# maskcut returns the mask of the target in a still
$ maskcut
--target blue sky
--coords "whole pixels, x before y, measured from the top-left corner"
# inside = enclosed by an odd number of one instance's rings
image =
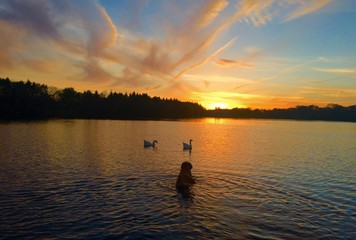
[[[216,0],[175,1],[171,0],[99,0],[59,0],[1,0],[0,5],[0,43],[3,47],[0,51],[0,72],[2,77],[8,77],[14,80],[29,80],[60,88],[73,87],[78,91],[88,90],[129,92],[134,91],[151,95],[201,103],[206,108],[222,107],[281,108],[312,104],[322,106],[332,103],[348,106],[356,104],[356,0],[238,0],[234,1]]]

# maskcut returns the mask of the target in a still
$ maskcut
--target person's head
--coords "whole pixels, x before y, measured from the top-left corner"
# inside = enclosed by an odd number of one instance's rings
[[[181,166],[181,169],[184,170],[191,170],[193,168],[191,163],[186,161],[187,162],[183,162]]]

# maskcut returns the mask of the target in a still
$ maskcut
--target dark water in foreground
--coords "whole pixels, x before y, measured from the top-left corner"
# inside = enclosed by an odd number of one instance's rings
[[[194,121],[118,121],[58,120],[28,123],[0,123],[0,239],[14,238],[23,239],[65,239],[254,239],[356,239],[356,123],[284,121],[224,120],[205,119]],[[183,195],[176,192],[174,185],[181,163],[188,159],[193,165],[192,172],[198,182],[188,194]],[[143,139],[158,140],[157,149],[143,149]],[[193,149],[191,153],[182,150],[182,142],[193,138]]]

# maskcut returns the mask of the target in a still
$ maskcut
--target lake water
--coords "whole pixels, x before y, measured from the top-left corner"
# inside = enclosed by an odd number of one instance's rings
[[[0,238],[37,239],[261,239],[356,239],[356,124],[338,122],[212,119],[183,121],[117,121],[95,120],[54,120],[39,122],[0,123]],[[190,161],[193,166],[192,173],[198,183],[185,194],[175,191],[175,183],[182,161]],[[193,138],[193,152],[182,150],[182,142]],[[143,139],[158,141],[157,148],[143,148]]]

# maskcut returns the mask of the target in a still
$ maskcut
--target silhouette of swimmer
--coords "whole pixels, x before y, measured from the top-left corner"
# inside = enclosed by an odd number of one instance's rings
[[[191,163],[189,162],[183,162],[181,166],[181,169],[178,177],[176,183],[176,188],[179,190],[183,189],[187,189],[191,186],[196,183],[192,176],[191,171],[192,167],[193,168]]]

